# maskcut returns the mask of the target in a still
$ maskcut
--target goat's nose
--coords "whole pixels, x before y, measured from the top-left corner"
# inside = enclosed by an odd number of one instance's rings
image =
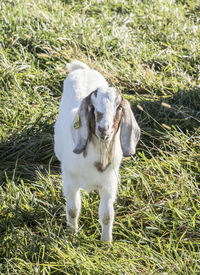
[[[107,130],[108,130],[108,127],[104,127],[98,126],[98,129],[101,134],[106,134]]]

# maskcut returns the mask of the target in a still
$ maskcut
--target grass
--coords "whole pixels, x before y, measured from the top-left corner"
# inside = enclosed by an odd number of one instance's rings
[[[114,1],[100,1],[6,0],[0,2],[0,91],[1,95],[0,110],[0,169],[0,274],[200,274],[200,164],[200,37],[200,5],[196,0]],[[59,165],[53,153],[53,126],[57,115],[59,102],[62,92],[62,85],[67,73],[65,69],[66,63],[74,59],[79,59],[101,72],[112,85],[118,87],[127,99],[131,102],[135,116],[142,130],[142,135],[135,157],[124,159],[121,166],[121,182],[115,208],[114,241],[112,247],[102,247],[100,243],[100,227],[98,219],[98,211],[99,199],[96,193],[82,195],[82,210],[80,218],[80,229],[76,238],[72,239],[66,232],[65,207]]]

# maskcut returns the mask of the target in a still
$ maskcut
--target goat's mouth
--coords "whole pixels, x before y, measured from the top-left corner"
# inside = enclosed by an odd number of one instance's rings
[[[108,142],[112,139],[114,131],[113,130],[103,131],[98,129],[97,128],[96,135],[100,140],[100,141],[104,142]]]
[[[103,142],[107,142],[111,140],[112,139],[112,135],[102,134],[99,133],[95,136],[97,136],[99,140]]]
[[[105,141],[109,141],[111,139],[110,136],[101,136],[100,139],[105,142]]]

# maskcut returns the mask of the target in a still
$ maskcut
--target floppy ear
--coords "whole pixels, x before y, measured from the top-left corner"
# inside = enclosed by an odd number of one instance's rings
[[[88,101],[88,97],[87,97],[83,99],[79,108],[78,114],[76,115],[76,119],[78,119],[78,121],[74,122],[74,130],[76,134],[75,143],[75,147],[73,151],[74,153],[79,154],[83,152],[86,147],[88,139],[89,131],[89,118]],[[78,123],[78,126],[75,126],[75,123]]]
[[[136,121],[131,109],[129,102],[125,99],[123,97],[122,104],[122,110],[121,129],[120,137],[121,139],[121,145],[124,157],[125,156],[129,156],[135,154],[136,150],[136,146],[139,140],[140,136],[140,129]]]

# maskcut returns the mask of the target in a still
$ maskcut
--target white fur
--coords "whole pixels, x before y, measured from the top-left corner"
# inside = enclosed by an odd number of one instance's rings
[[[77,112],[83,99],[99,87],[103,90],[108,88],[108,84],[102,75],[95,70],[91,70],[88,66],[78,61],[74,61],[67,66],[70,72],[64,83],[64,89],[60,104],[59,113],[55,126],[55,151],[56,155],[61,162],[63,185],[64,194],[67,200],[66,206],[67,220],[68,225],[72,227],[77,231],[78,227],[78,222],[77,222],[80,211],[81,205],[80,190],[82,189],[87,191],[96,190],[100,193],[100,200],[99,213],[102,230],[101,240],[111,242],[112,238],[112,228],[114,216],[113,204],[115,200],[117,192],[118,174],[120,164],[123,155],[120,142],[120,129],[116,135],[116,142],[114,156],[112,164],[103,172],[99,172],[93,164],[97,161],[103,161],[107,153],[106,149],[106,145],[94,136],[93,141],[88,143],[87,150],[87,154],[84,158],[83,154],[75,154],[73,150],[75,146],[76,136],[76,129],[74,129],[74,123]],[[102,111],[101,103],[96,105]],[[95,101],[95,97],[91,99]],[[104,106],[107,105],[106,100]]]

